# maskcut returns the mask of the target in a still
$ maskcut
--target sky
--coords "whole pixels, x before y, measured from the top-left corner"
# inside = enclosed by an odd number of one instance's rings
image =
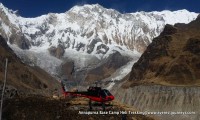
[[[106,8],[110,8],[115,9],[122,13],[129,13],[139,11],[155,11],[170,10],[174,11],[175,10],[186,9],[192,12],[195,12],[200,13],[200,0],[0,0],[0,2],[4,4],[7,8],[14,10],[18,10],[18,14],[21,16],[26,17],[36,17],[44,14],[53,13],[63,13],[70,9],[71,8],[76,5],[93,4],[97,3],[101,5]]]

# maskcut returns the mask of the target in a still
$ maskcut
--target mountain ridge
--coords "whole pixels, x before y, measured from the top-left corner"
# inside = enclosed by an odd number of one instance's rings
[[[178,22],[187,23],[195,19],[198,14],[184,10],[172,12],[168,11],[156,12],[140,12],[123,14],[113,9],[107,9],[99,5],[92,5],[76,6],[72,8],[64,13],[51,13],[34,18],[24,18],[18,15],[13,11],[5,7],[1,3],[0,16],[1,23],[0,31],[1,35],[6,38],[10,46],[16,53],[19,57],[25,61],[33,61],[31,65],[39,66],[52,75],[56,76],[60,76],[57,71],[64,62],[69,59],[73,60],[75,64],[75,69],[85,69],[91,65],[95,67],[99,61],[105,67],[104,61],[117,52],[119,52],[121,57],[138,58],[141,54],[151,42],[153,38],[160,34],[166,24],[174,24]]]
[[[153,27],[153,29],[161,25],[163,26],[166,24],[173,24],[177,22],[189,22],[194,19],[197,15],[196,13],[190,12],[186,10],[181,10],[172,12],[168,11],[154,12],[141,12],[121,14],[121,13],[113,9],[106,9],[99,5],[91,5],[75,6],[69,10],[64,13],[51,13],[34,18],[24,18],[20,16],[15,15],[13,11],[6,8],[1,3],[1,7],[8,17],[12,24],[15,24],[15,26],[23,26],[18,30],[21,31],[25,38],[28,39],[30,45],[24,48],[28,48],[31,46],[39,46],[36,44],[42,44],[42,41],[37,39],[48,39],[53,42],[47,45],[56,47],[60,43],[53,43],[57,41],[52,41],[50,37],[46,37],[42,35],[42,36],[35,40],[34,39],[34,34],[37,38],[41,34],[49,34],[47,33],[55,34],[59,34],[59,36],[63,36],[67,34],[62,32],[64,28],[69,28],[67,33],[71,33],[73,37],[68,38],[64,37],[65,38],[59,37],[52,37],[58,41],[60,39],[62,44],[64,41],[61,39],[70,39],[70,41],[73,42],[71,39],[75,38],[77,42],[75,45],[78,50],[78,44],[88,43],[84,46],[88,46],[90,44],[85,41],[91,41],[91,39],[96,39],[100,38],[102,40],[101,42],[108,46],[107,42],[109,43],[110,38],[113,43],[110,44],[118,45],[124,50],[123,46],[128,49],[133,50],[140,52],[144,51],[145,47],[142,51],[140,47],[132,48],[135,45],[128,42],[131,40],[137,42],[133,39],[143,39],[139,41],[144,41],[144,38],[139,38],[142,36],[134,36],[137,38],[129,38],[118,30],[120,26],[120,30],[122,31],[127,29],[128,35],[135,34],[139,34],[146,36],[147,40],[141,44],[143,44],[146,46],[152,41],[148,39],[151,36],[153,39],[156,36],[160,33],[155,32],[151,33],[152,35],[148,32],[149,27]],[[112,28],[111,31],[107,28],[103,28],[109,26],[107,21],[110,21],[111,27],[113,23],[118,29]],[[158,21],[160,20],[161,23],[157,22],[158,26],[152,23],[148,23],[148,19],[151,20],[155,19]],[[84,39],[84,37],[80,37],[86,32],[86,36],[93,37],[89,34],[93,34],[96,35],[92,38]],[[149,36],[145,35],[145,30],[139,28],[145,27],[145,24],[147,24],[147,34],[151,35]],[[93,23],[89,24],[80,21],[89,21],[86,19],[95,19],[93,20],[88,20]],[[94,23],[95,27],[88,31],[88,25],[91,27],[93,26]],[[165,16],[176,17],[176,19],[172,18],[165,18]],[[185,18],[179,18],[179,14],[182,14],[181,17],[187,17]],[[36,43],[30,43],[30,38],[33,42],[35,41]],[[82,47],[81,45],[81,49],[87,49],[87,47]],[[41,24],[34,26],[30,24]],[[144,22],[138,22],[137,18],[138,19]],[[58,30],[61,30],[62,34],[60,34]],[[66,23],[71,24],[70,26],[66,25]],[[123,27],[128,25],[130,28]],[[55,29],[51,30],[54,25]],[[50,30],[49,32],[47,31],[48,27]],[[132,31],[133,29],[137,29],[136,31]],[[59,29],[54,32],[52,32],[56,29]],[[67,27],[60,27],[64,25]],[[90,54],[89,50],[86,52]],[[116,31],[119,35],[115,34]],[[154,16],[155,18],[151,17],[149,16]],[[49,26],[50,23],[53,26]],[[83,30],[82,27],[86,27]],[[98,33],[92,33],[96,31]],[[83,39],[80,41],[77,39]],[[22,49],[23,47],[18,46]],[[133,22],[130,21],[131,18]],[[123,24],[122,22],[127,23]],[[38,27],[42,26],[43,28]],[[128,20],[128,22],[124,22]],[[159,30],[160,32],[163,30]],[[110,34],[106,34],[110,32]],[[136,17],[136,19],[133,18]],[[108,41],[105,40],[108,39]],[[157,28],[160,29],[162,28]],[[43,41],[46,42],[48,41]]]
[[[32,67],[27,65],[22,62],[20,58],[18,58],[16,54],[14,52],[7,44],[5,40],[0,35],[0,50],[1,54],[0,59],[0,65],[3,67],[0,67],[0,81],[1,85],[3,85],[4,73],[5,59],[8,58],[8,67],[6,89],[5,93],[5,97],[13,97],[13,95],[23,95],[36,94],[46,96],[52,96],[54,92],[58,90],[60,86],[59,87],[59,82],[54,78],[51,76],[46,72],[40,68],[36,66]]]
[[[199,32],[200,24],[199,15],[196,20],[193,21],[188,24],[175,24],[174,26],[166,25],[163,32],[159,36],[154,39],[152,43],[148,46],[146,50],[141,57],[134,65],[130,74],[129,81],[142,81],[148,83],[154,83],[178,85],[190,85],[188,86],[197,85],[198,87],[200,78],[199,75],[199,62],[198,62],[200,50],[199,48],[200,40],[200,35],[199,37],[200,31]]]
[[[118,83],[114,85],[111,91],[120,102],[129,104],[143,111],[195,111],[197,114],[199,111],[199,107],[200,103],[199,99],[200,81],[200,61],[199,63],[200,55],[200,15],[196,19],[188,24],[184,24],[166,25],[162,33],[158,37],[154,38],[152,42],[141,56],[137,62],[133,65],[130,74],[126,76],[123,80]],[[195,114],[191,115],[180,115],[157,115],[159,119],[166,120],[172,119],[181,120],[185,119],[190,120],[199,119],[199,115]]]

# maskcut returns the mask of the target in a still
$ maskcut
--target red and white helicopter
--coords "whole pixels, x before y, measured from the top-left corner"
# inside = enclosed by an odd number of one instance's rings
[[[103,110],[105,110],[105,102],[108,102],[114,100],[114,96],[106,89],[102,89],[101,87],[97,87],[97,83],[96,82],[96,87],[90,87],[86,90],[88,91],[79,91],[71,92],[66,90],[65,87],[66,87],[62,81],[61,83],[63,94],[65,97],[70,95],[71,96],[75,96],[88,98],[89,100],[89,106],[90,110],[92,109],[92,105],[91,102],[93,101],[97,102],[102,103]]]

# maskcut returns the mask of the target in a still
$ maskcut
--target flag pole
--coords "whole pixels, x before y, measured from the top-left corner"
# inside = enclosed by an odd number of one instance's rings
[[[8,58],[6,58],[6,62],[5,71],[5,76],[3,86],[1,98],[1,102],[0,111],[0,120],[2,120],[2,113],[3,103],[3,99],[6,85],[7,75],[7,68],[8,62]]]

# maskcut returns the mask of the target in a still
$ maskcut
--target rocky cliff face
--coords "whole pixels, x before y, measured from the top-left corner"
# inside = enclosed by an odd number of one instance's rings
[[[122,66],[126,65],[131,59],[130,57],[122,56],[119,52],[115,52],[106,59],[100,64],[94,68],[93,68],[89,70],[88,71],[85,79],[89,82],[91,82],[95,80],[95,81],[102,80],[106,78],[110,77],[110,75],[116,71],[116,70]]]
[[[200,67],[199,69],[200,60],[199,62],[200,56],[200,29],[199,31],[200,25],[200,20],[198,17],[196,20],[188,24],[189,25],[183,24],[178,24],[174,26],[167,25],[161,35],[154,39],[152,43],[147,47],[147,49],[138,61],[134,65],[130,74],[129,81],[134,82],[142,82],[162,84],[186,85],[199,85],[200,81]]]
[[[173,26],[167,24],[166,26],[161,34],[156,38],[152,42],[147,48],[138,61],[133,65],[132,70],[129,77],[128,77],[113,87],[112,91],[116,98],[122,102],[130,104],[143,111],[170,111],[177,112],[177,111],[184,112],[196,112],[192,115],[159,115],[157,116],[163,120],[175,119],[178,120],[192,120],[200,118],[199,114],[200,96],[199,87],[200,79],[199,75],[200,43],[200,16],[195,20],[188,24],[177,24]]]
[[[186,10],[182,10],[171,12],[172,11],[152,12],[140,12],[124,14],[112,9],[107,9],[97,4],[93,5],[75,6],[68,11],[59,14],[51,13],[34,18],[24,18],[18,15],[13,11],[8,9],[1,4],[0,6],[1,10],[1,20],[2,32],[5,38],[9,39],[10,42],[17,44],[20,48],[24,49],[28,49],[34,46],[39,47],[46,47],[44,48],[57,47],[62,46],[64,50],[69,49],[73,49],[77,51],[81,51],[85,52],[89,54],[105,54],[114,49],[118,47],[124,50],[133,50],[137,51],[141,53],[145,50],[147,45],[151,42],[153,38],[160,34],[166,24],[174,24],[178,22],[181,23],[187,23],[193,20],[197,17],[197,14]]]
[[[188,10],[182,10],[171,12],[172,11],[150,12],[140,12],[123,14],[113,9],[107,9],[97,4],[93,5],[74,6],[74,7],[64,13],[51,13],[34,18],[25,18],[20,16],[14,11],[10,10],[1,4],[0,5],[0,32],[2,35],[8,42],[11,47],[22,60],[28,64],[38,66],[45,70],[52,75],[59,78],[63,77],[62,74],[66,71],[62,71],[63,66],[70,59],[74,64],[74,72],[70,77],[74,79],[83,78],[93,79],[95,75],[99,80],[112,75],[115,70],[126,64],[130,58],[133,59],[137,58],[142,53],[143,53],[147,46],[151,42],[153,38],[160,34],[166,24],[174,24],[178,22],[183,23],[187,23],[193,20],[197,17],[197,13],[186,11]],[[113,61],[113,56],[116,56],[115,52],[119,53],[117,58],[123,60],[122,64],[117,64],[120,62],[112,63],[114,67],[107,69],[107,65],[111,63],[104,63]],[[102,77],[98,77],[99,75],[90,71],[97,71],[104,71]],[[76,77],[80,74],[81,77]]]
[[[93,61],[90,63],[94,64],[105,60],[116,51],[120,52],[120,56],[132,57],[133,58],[135,54],[141,53],[145,50],[147,45],[151,42],[153,38],[160,34],[163,29],[165,24],[174,24],[178,22],[187,23],[193,20],[197,17],[197,14],[186,10],[182,10],[171,12],[172,11],[152,12],[140,12],[123,14],[113,9],[107,9],[97,4],[93,5],[75,6],[68,11],[59,14],[55,13],[51,13],[34,18],[25,18],[17,15],[15,11],[10,10],[1,4],[0,5],[0,34],[8,41],[15,52],[21,52],[16,54],[25,61],[31,61],[32,64],[39,66],[55,76],[59,76],[57,72],[60,64],[60,60],[65,62],[65,58],[73,60],[77,68],[83,67],[88,65],[87,61]],[[43,58],[49,58],[54,60],[54,62],[48,62]],[[17,45],[22,50],[15,49],[14,49],[13,45]],[[73,56],[81,56],[82,59],[77,58]],[[48,56],[53,56],[56,58],[46,57]],[[45,66],[40,63],[45,63]],[[52,66],[55,62],[55,67]]]
[[[6,96],[9,97],[10,97],[18,93],[19,94],[38,94],[47,96],[52,95],[56,88],[58,91],[59,87],[60,89],[58,81],[56,80],[43,70],[38,67],[31,67],[21,62],[21,61],[9,47],[4,39],[0,35],[0,54],[1,52],[0,59],[0,81],[1,85],[2,85],[4,78],[4,72],[5,60],[7,57],[9,61],[8,64],[8,74],[6,92]]]
[[[180,115],[182,114],[176,115],[171,115],[171,113],[167,115],[158,115],[156,116],[162,120],[170,120],[168,119],[175,120],[198,120],[200,117],[199,113],[200,101],[200,88],[198,87],[180,87],[174,86],[168,87],[170,86],[154,85],[140,85],[128,88],[123,88],[123,87],[119,85],[120,86],[115,86],[112,92],[115,96],[116,99],[123,103],[125,103],[135,107],[140,110],[146,112],[144,111],[159,112],[193,112],[193,113],[185,115]]]

